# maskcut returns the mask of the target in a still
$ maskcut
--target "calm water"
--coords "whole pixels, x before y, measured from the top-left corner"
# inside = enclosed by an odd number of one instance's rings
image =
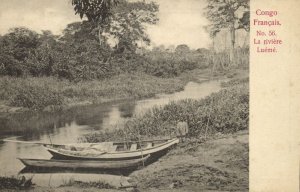
[[[135,115],[140,115],[153,106],[162,106],[172,101],[190,98],[195,99],[199,99],[219,90],[220,90],[220,81],[210,81],[199,84],[192,82],[188,83],[183,91],[172,94],[166,94],[158,95],[154,98],[135,101],[130,101],[87,106],[83,107],[77,107],[63,112],[55,113],[28,113],[9,115],[5,117],[0,117],[0,135],[1,139],[12,137],[17,140],[28,141],[36,141],[50,143],[68,143],[77,142],[78,137],[91,132],[103,129],[112,129],[117,126],[121,126],[129,118]],[[0,143],[0,174],[5,176],[16,175],[25,167],[16,158],[20,157],[25,158],[51,158],[51,155],[40,146],[30,144],[8,143]],[[40,178],[46,176],[41,174]]]

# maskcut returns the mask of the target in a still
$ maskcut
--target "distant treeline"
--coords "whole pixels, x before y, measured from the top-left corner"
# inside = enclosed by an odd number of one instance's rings
[[[123,73],[142,72],[159,77],[169,77],[176,76],[185,71],[197,68],[204,68],[209,66],[208,57],[209,50],[205,49],[192,50],[186,45],[179,45],[172,50],[159,47],[155,47],[151,50],[143,48],[139,48],[135,42],[125,36],[114,46],[109,45],[108,40],[103,37],[103,41],[99,44],[98,36],[94,34],[93,29],[88,22],[83,21],[69,24],[61,36],[54,35],[49,31],[44,31],[40,34],[34,31],[22,27],[10,29],[8,33],[0,37],[0,75],[5,75],[19,77],[25,77],[30,76],[34,77],[51,76],[67,79],[73,81],[96,79],[100,79],[109,77]]]

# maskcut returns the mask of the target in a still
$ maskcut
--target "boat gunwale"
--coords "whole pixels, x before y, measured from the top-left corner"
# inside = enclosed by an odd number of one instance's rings
[[[178,138],[174,138],[174,139],[169,140],[166,142],[160,144],[156,146],[154,146],[150,148],[141,149],[132,151],[128,151],[112,152],[107,152],[102,154],[98,156],[91,157],[91,156],[86,157],[78,155],[66,154],[62,152],[59,152],[59,150],[47,147],[44,144],[44,146],[47,150],[63,156],[75,158],[86,159],[102,159],[101,157],[106,155],[110,155],[127,154],[131,154],[140,152],[142,154],[136,155],[139,156],[143,156],[143,152],[144,153],[147,153],[147,151],[153,150],[157,148],[161,147],[165,145],[167,145],[173,142],[175,144],[179,143],[179,139]],[[116,157],[112,159],[119,159],[122,157]],[[161,150],[163,150],[167,148],[167,147],[163,149]],[[144,155],[148,155],[149,154],[144,154]],[[63,146],[65,145],[61,145],[59,146]],[[105,158],[103,157],[103,159],[107,159]],[[134,156],[133,156],[131,157],[136,157]],[[170,147],[169,145],[168,147]],[[158,152],[157,150],[156,152]],[[127,158],[126,156],[125,158]]]

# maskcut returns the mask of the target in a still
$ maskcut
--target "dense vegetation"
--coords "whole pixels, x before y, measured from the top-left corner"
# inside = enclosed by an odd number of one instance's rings
[[[184,71],[194,69],[200,66],[205,66],[205,56],[203,52],[195,51],[190,51],[186,45],[179,45],[174,52],[166,50],[161,50],[153,49],[153,51],[145,49],[150,44],[150,40],[146,32],[146,25],[151,25],[157,22],[158,5],[153,3],[120,1],[118,5],[111,9],[112,14],[107,21],[96,22],[90,19],[69,24],[63,31],[62,35],[55,35],[48,31],[42,31],[42,33],[38,33],[27,28],[19,27],[10,29],[8,33],[0,37],[0,75],[7,75],[17,77],[25,77],[30,76],[34,77],[51,76],[67,79],[73,81],[100,79],[111,77],[125,72],[130,73],[141,72],[160,77],[165,77],[176,76]]]
[[[96,38],[87,39],[86,35],[78,34],[76,33],[89,33],[83,30],[87,27],[85,22],[70,24],[62,37],[57,37],[46,31],[42,34],[38,34],[26,28],[15,28],[0,38],[0,75],[6,75],[18,77],[22,77],[31,76],[35,77],[50,76],[67,79],[73,81],[100,79],[106,78],[126,72],[127,73],[141,72],[160,77],[167,77],[176,76],[185,71],[194,69],[198,67],[207,67],[207,56],[202,51],[174,52],[166,50],[150,50],[133,48],[134,50],[121,49],[120,45],[116,48],[111,48],[108,44],[99,46]]]
[[[241,130],[248,129],[249,111],[249,94],[248,79],[240,79],[238,80],[233,80],[223,84],[225,88],[220,91],[200,100],[184,100],[176,102],[172,102],[163,107],[154,107],[145,114],[127,122],[124,128],[118,129],[112,132],[105,131],[98,133],[90,134],[81,139],[84,141],[95,142],[99,141],[127,139],[135,140],[141,137],[147,138],[148,137],[152,138],[158,136],[176,136],[176,124],[180,121],[186,121],[189,126],[189,130],[188,137],[205,137],[218,132],[223,133],[232,133]]]
[[[211,68],[213,72],[225,71],[230,67],[229,52],[216,53],[215,51],[202,48],[195,50],[190,49],[187,45],[183,44],[166,48],[162,45],[150,48],[150,39],[146,32],[146,26],[156,24],[158,20],[157,14],[159,9],[158,5],[152,2],[130,2],[123,0],[118,0],[114,2],[110,0],[105,0],[102,8],[88,4],[82,4],[81,0],[71,1],[76,13],[87,20],[68,24],[61,35],[55,35],[50,31],[43,31],[39,33],[23,27],[12,28],[0,38],[0,100],[4,100],[6,104],[18,107],[24,107],[36,110],[42,110],[46,107],[59,108],[65,104],[81,101],[99,102],[108,98],[139,98],[152,96],[157,93],[166,92],[172,92],[182,89],[189,78],[175,80],[174,78],[197,69]],[[237,49],[236,61],[241,66],[248,66],[249,51],[247,47],[242,49]],[[104,8],[107,12],[97,9]],[[103,1],[89,1],[98,3]],[[91,12],[100,14],[91,14]]]
[[[99,103],[115,100],[124,99],[138,99],[147,97],[151,97],[159,93],[170,93],[184,89],[183,88],[187,82],[192,80],[193,75],[184,73],[180,77],[174,78],[161,78],[155,77],[141,73],[130,74],[126,73],[106,79],[100,80],[81,81],[76,83],[66,80],[62,80],[52,77],[46,77],[42,78],[38,77],[23,78],[11,77],[0,77],[0,100],[4,100],[9,104],[16,107],[24,107],[36,110],[41,110],[45,109],[51,111],[59,109],[67,105],[71,105],[82,102]]]

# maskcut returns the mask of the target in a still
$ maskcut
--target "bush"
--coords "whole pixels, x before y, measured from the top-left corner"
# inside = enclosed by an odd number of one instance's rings
[[[23,176],[21,177],[16,178],[14,177],[0,177],[0,189],[9,189],[22,190],[29,189],[34,185],[31,180],[33,178],[27,179]]]
[[[192,70],[198,68],[204,68],[208,66],[204,63],[206,63],[206,59],[203,54],[201,54],[197,52],[191,52],[183,54],[178,53],[160,52],[150,52],[146,54],[145,58],[148,62],[148,64],[144,66],[144,69],[145,73],[156,76],[161,77],[170,77],[177,76],[182,73],[186,71]]]
[[[237,79],[233,79],[227,82],[222,82],[221,85],[223,87],[228,87],[235,86],[241,84],[245,84],[249,82],[249,77],[245,78]]]
[[[63,99],[62,95],[57,92],[52,90],[48,87],[43,87],[33,86],[26,84],[24,84],[18,91],[18,93],[12,98],[11,103],[14,106],[21,107],[25,107],[36,110],[41,110],[45,108],[47,106],[57,106],[62,105],[63,101]]]

